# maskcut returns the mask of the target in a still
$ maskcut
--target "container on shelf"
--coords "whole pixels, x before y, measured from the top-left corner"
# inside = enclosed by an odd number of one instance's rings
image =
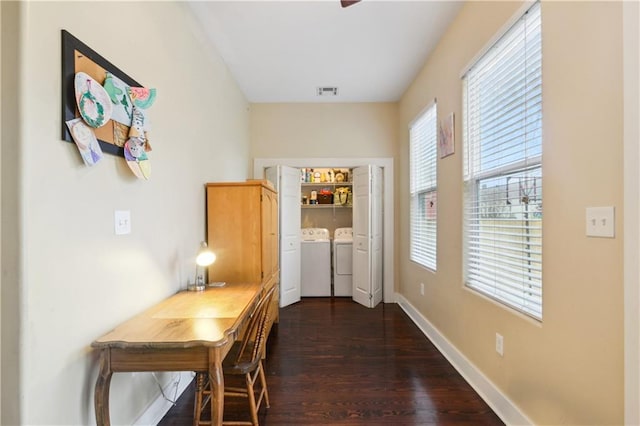
[[[351,194],[351,190],[349,187],[343,186],[345,187],[337,187],[334,194],[334,202],[336,205],[340,205],[345,206],[350,204]]]
[[[333,194],[329,193],[320,193],[317,198],[318,200],[318,204],[333,204]]]

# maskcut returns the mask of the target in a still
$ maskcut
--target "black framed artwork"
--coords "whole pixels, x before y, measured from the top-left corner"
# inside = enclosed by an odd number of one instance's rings
[[[66,122],[80,116],[77,108],[74,85],[74,79],[77,72],[84,72],[102,85],[109,73],[120,83],[132,87],[143,87],[143,86],[67,31],[62,29],[62,90],[61,103],[62,110],[61,131],[62,139],[69,142],[73,141]],[[122,123],[127,121],[111,119],[102,126],[94,130],[102,151],[108,153],[124,157],[124,147],[130,126]]]

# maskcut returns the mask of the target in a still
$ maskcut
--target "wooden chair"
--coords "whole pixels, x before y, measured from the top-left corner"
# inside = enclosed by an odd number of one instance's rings
[[[223,368],[226,383],[228,375],[239,376],[244,376],[246,387],[229,387],[225,385],[224,392],[225,399],[229,397],[240,397],[248,399],[251,417],[252,421],[222,421],[227,425],[253,425],[258,426],[258,412],[263,399],[268,409],[269,405],[267,386],[262,361],[267,336],[266,331],[269,319],[269,307],[277,286],[273,286],[260,299],[249,320],[242,340],[236,341],[223,361]],[[204,421],[200,418],[211,397],[208,373],[204,372],[196,372],[196,390],[194,410],[194,426],[211,425],[211,421]],[[259,387],[256,392],[256,384],[259,378]]]

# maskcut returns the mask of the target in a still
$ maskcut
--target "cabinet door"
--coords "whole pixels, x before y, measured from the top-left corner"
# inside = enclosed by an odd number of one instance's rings
[[[279,266],[279,231],[278,226],[279,222],[278,218],[279,212],[279,206],[278,199],[276,194],[272,194],[271,199],[271,204],[270,227],[271,232],[270,237],[271,264],[271,268],[276,278],[276,283],[279,282],[278,276]]]
[[[217,256],[217,260],[209,268],[209,281],[246,282],[262,282],[263,260],[261,255],[262,221],[261,214],[260,187],[253,185],[216,185],[208,187],[207,196],[208,244]]]
[[[262,276],[263,280],[270,280],[274,272],[273,263],[272,240],[272,193],[264,187],[261,192],[261,211],[262,227],[261,244],[262,248],[261,252],[262,258]]]

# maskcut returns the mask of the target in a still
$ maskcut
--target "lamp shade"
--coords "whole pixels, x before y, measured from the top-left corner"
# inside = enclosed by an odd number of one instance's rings
[[[197,265],[202,266],[208,266],[215,262],[217,256],[208,248],[207,243],[203,241],[197,255],[196,260]]]

